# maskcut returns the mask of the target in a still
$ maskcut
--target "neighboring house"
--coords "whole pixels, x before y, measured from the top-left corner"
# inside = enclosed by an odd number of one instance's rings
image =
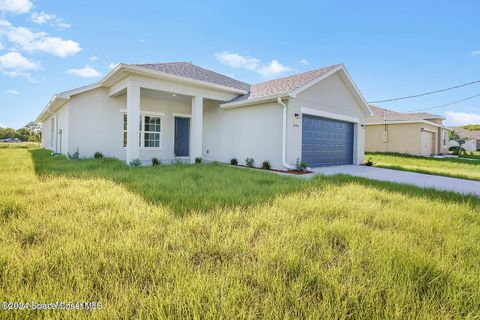
[[[460,127],[450,127],[448,128],[456,132],[460,137],[461,138],[465,140],[465,144],[462,144],[462,148],[464,148],[466,152],[471,152],[475,151],[480,150],[480,131],[476,131],[468,130],[464,128]],[[453,140],[449,141],[449,146],[459,146],[458,142]]]
[[[241,164],[246,157],[253,157],[257,166],[264,160],[269,160],[275,169],[293,168],[298,158],[305,160],[309,166],[319,166],[363,163],[364,139],[363,119],[371,114],[369,107],[348,74],[343,65],[335,65],[253,85],[248,84],[186,62],[133,65],[120,64],[98,83],[54,95],[36,120],[43,123],[42,147],[64,154],[72,154],[78,150],[81,157],[91,157],[98,151],[109,157],[117,158],[127,162],[138,159],[147,164],[153,156],[168,161],[178,158],[192,163],[198,156],[207,161],[229,162],[236,157]]]
[[[423,156],[428,156],[448,153],[448,128],[443,126],[443,120],[446,120],[442,116],[426,113],[402,113],[370,105],[374,115],[365,119],[365,150],[368,152],[392,152]]]

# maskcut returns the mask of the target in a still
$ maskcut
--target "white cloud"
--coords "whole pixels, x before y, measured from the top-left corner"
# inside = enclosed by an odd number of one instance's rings
[[[29,0],[0,0],[0,11],[11,12],[20,14],[29,12],[33,6],[33,3]]]
[[[9,41],[20,47],[22,49],[30,52],[39,51],[48,53],[60,57],[66,57],[77,53],[81,51],[81,49],[78,43],[72,40],[67,40],[57,37],[50,37],[46,32],[39,32],[35,33],[28,29],[23,27],[12,27],[6,34]]]
[[[101,76],[100,72],[97,71],[94,67],[86,65],[84,68],[74,69],[68,69],[66,72],[66,74],[74,76],[89,78],[95,78]]]
[[[7,93],[14,95],[19,95],[19,92],[17,90],[11,89],[6,90]]]
[[[87,59],[90,61],[97,61],[98,59],[98,57],[96,56],[92,56]]]
[[[453,125],[457,125],[476,124],[480,124],[480,114],[476,113],[460,112],[451,111],[447,111],[445,114],[447,121]]]
[[[0,50],[3,50],[5,48],[3,44],[0,42]]]
[[[231,53],[227,51],[224,51],[219,53],[215,53],[215,58],[223,64],[236,68],[241,68],[249,70],[255,71],[264,77],[269,77],[277,75],[292,70],[292,68],[283,65],[276,60],[272,60],[268,65],[262,65],[260,60],[256,58],[245,56],[240,55],[236,53]]]
[[[46,23],[50,23],[51,25],[56,27],[60,29],[65,29],[70,27],[70,24],[64,22],[63,19],[57,17],[56,15],[43,12],[33,12],[30,17],[33,22],[37,24],[42,25]]]
[[[242,56],[238,54],[234,53],[229,53],[228,51],[224,51],[220,53],[215,53],[215,58],[223,64],[236,68],[243,68],[249,70],[255,70],[259,67],[260,63],[260,59],[253,58],[246,56]]]
[[[474,56],[480,55],[480,50],[473,50],[475,51],[471,51],[471,55]]]
[[[304,58],[300,60],[299,59],[298,63],[306,66],[309,65],[309,61],[306,59]]]
[[[39,68],[39,67],[38,63],[30,60],[24,57],[24,56],[17,52],[10,52],[0,56],[0,68],[3,69],[9,69],[30,70],[34,70]]]
[[[117,63],[110,63],[108,66],[109,69],[113,69],[119,64]]]
[[[34,23],[42,25],[55,19],[57,17],[53,14],[48,14],[44,12],[33,12],[31,15],[31,19]]]
[[[257,70],[262,76],[267,77],[271,77],[292,70],[290,67],[286,66],[283,65],[276,60],[272,60],[270,64],[262,67]]]

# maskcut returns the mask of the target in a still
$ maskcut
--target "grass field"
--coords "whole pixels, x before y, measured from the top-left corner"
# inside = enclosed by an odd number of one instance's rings
[[[475,180],[480,180],[480,161],[456,158],[432,158],[391,153],[367,153],[365,156],[366,159],[371,158],[373,161],[375,166],[392,169],[417,172],[422,173],[446,176]]]
[[[480,160],[480,151],[475,151],[477,152],[471,152],[474,154],[468,153],[464,155],[462,155],[459,157],[471,159],[476,159]]]
[[[333,318],[346,319],[442,319],[463,318],[478,319],[480,312],[480,203],[478,198],[340,176],[305,180],[220,165],[182,165],[153,168],[130,168],[115,160],[67,160],[62,157],[50,157],[47,151],[35,149],[0,149],[0,296],[3,301],[71,302],[82,301],[101,301],[103,309],[95,311],[0,311],[0,318],[85,318],[92,319],[131,318],[213,318],[228,319],[257,318],[272,319],[298,318],[321,319]]]

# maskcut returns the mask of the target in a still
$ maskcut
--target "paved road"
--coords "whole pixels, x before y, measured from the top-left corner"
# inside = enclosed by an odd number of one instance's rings
[[[349,165],[342,166],[325,167],[317,168],[313,168],[314,173],[322,173],[328,175],[341,174],[345,174],[377,180],[394,182],[415,185],[420,187],[451,191],[466,194],[472,194],[480,196],[480,181],[476,181],[425,174],[403,171],[380,168],[363,166]]]

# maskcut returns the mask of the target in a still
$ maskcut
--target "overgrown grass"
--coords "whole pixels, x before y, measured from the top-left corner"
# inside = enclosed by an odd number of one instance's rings
[[[8,143],[0,142],[0,149],[11,149],[26,148],[24,149],[36,148],[40,147],[40,144],[36,142],[26,142],[12,143]]]
[[[480,180],[480,162],[465,159],[455,158],[434,158],[392,153],[366,153],[367,158],[372,158],[375,166],[380,167],[399,170],[410,171],[429,174],[446,176],[474,180]]]
[[[43,157],[43,151],[32,152],[22,149],[0,150],[0,295],[4,301],[101,301],[104,309],[97,311],[0,311],[0,317],[92,318],[96,319],[127,318],[224,318],[279,318],[426,319],[477,318],[480,313],[480,226],[478,198],[341,176],[316,178],[308,181],[218,165],[180,166],[153,168],[129,168],[114,160],[70,161],[60,158]],[[247,187],[233,187],[232,178],[239,184],[254,185],[263,181],[264,194],[251,202]],[[156,196],[149,196],[146,188],[135,188],[137,181],[149,177],[159,186]],[[174,189],[181,183],[188,188],[176,197],[161,195],[169,187],[160,183],[168,178]],[[230,193],[231,202],[221,206],[222,193]],[[186,205],[174,206],[173,201],[193,202]],[[209,177],[215,169],[223,172],[218,177]],[[190,196],[195,192],[201,193],[204,200]]]

